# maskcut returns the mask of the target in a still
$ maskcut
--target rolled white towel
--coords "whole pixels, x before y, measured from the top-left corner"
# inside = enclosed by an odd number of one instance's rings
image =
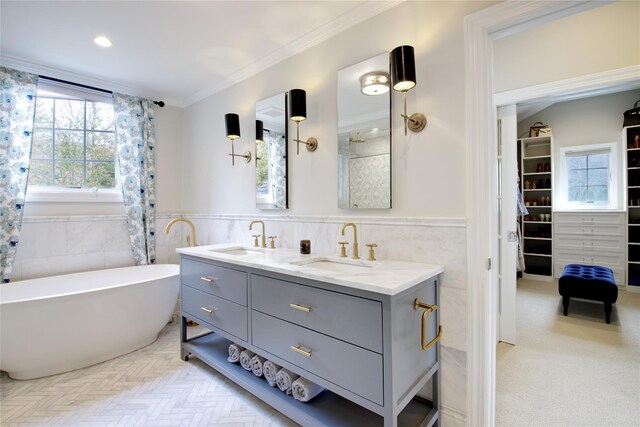
[[[240,363],[242,367],[246,370],[251,371],[251,360],[255,354],[255,353],[245,349],[240,354]]]
[[[280,366],[269,360],[266,360],[263,365],[263,373],[265,378],[271,387],[276,387],[276,379],[277,373],[281,370]]]
[[[254,355],[250,361],[251,369],[252,372],[258,377],[262,377],[263,373],[263,365],[266,359],[262,357],[256,354],[257,355]]]
[[[240,359],[240,355],[243,350],[244,352],[244,348],[234,343],[230,344],[228,351],[229,355],[227,359],[229,362],[234,363],[238,362]]]
[[[295,399],[302,402],[308,402],[326,389],[304,378],[300,377],[293,382],[292,387],[292,394]]]
[[[282,368],[277,372],[276,379],[276,383],[279,389],[287,394],[291,395],[292,391],[291,387],[294,381],[298,379],[299,376],[284,368]]]

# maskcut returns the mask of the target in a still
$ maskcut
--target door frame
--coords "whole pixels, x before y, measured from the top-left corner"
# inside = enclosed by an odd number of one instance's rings
[[[467,425],[478,426],[491,426],[495,424],[495,378],[497,311],[497,269],[491,267],[492,260],[497,260],[497,210],[494,203],[489,203],[496,193],[497,171],[495,163],[497,102],[506,105],[545,96],[581,90],[597,91],[609,86],[622,86],[632,80],[640,80],[640,67],[632,67],[564,81],[559,84],[539,85],[528,90],[509,91],[494,97],[493,90],[492,52],[494,40],[568,16],[611,3],[611,1],[599,1],[513,2],[507,1],[467,16],[464,21],[465,39],[465,85],[466,89],[467,167],[466,203],[467,207],[467,290],[468,311],[467,322]]]

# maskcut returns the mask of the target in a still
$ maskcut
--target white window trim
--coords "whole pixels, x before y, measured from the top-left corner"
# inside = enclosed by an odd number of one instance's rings
[[[555,190],[555,199],[556,211],[591,210],[618,210],[618,187],[620,180],[618,169],[618,144],[615,142],[608,143],[592,144],[576,146],[569,146],[560,148],[560,153],[559,160],[556,164],[557,179],[554,181],[558,184]],[[609,153],[609,198],[608,202],[573,202],[568,200],[568,177],[566,163],[568,155],[579,155],[582,153],[587,154],[596,152]]]
[[[109,189],[87,188],[70,188],[58,187],[36,186],[29,186],[26,195],[26,202],[29,203],[123,203],[122,191],[118,188]]]

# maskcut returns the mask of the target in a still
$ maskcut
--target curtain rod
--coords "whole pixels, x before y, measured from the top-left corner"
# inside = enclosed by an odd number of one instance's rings
[[[68,84],[84,88],[110,94],[113,94],[113,92],[109,90],[104,89],[82,84],[69,81],[42,75],[38,77],[42,78],[60,83]],[[154,104],[164,108],[165,104],[163,101],[153,101]]]

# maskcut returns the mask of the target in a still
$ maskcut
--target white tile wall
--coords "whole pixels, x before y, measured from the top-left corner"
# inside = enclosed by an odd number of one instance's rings
[[[311,239],[312,253],[339,253],[338,240],[353,240],[351,229],[344,238],[341,234],[342,223],[353,222],[357,225],[362,259],[367,257],[365,243],[377,243],[376,255],[378,259],[389,258],[445,265],[441,283],[441,321],[443,326],[442,351],[442,402],[445,416],[449,407],[450,422],[463,424],[466,405],[467,294],[466,289],[466,222],[462,219],[397,218],[379,217],[324,217],[277,215],[265,215],[260,218],[246,215],[185,215],[196,224],[196,237],[199,245],[228,242],[238,242],[249,245],[253,244],[252,234],[261,234],[260,225],[249,231],[249,224],[253,218],[265,221],[267,235],[276,235],[276,247],[298,248],[300,239]],[[14,266],[13,280],[19,280],[82,271],[133,265],[124,216],[34,217],[24,219],[21,237]],[[176,223],[166,236],[164,230],[169,220],[178,215],[158,215],[156,219],[156,254],[158,263],[179,263],[175,248],[186,246],[186,237],[191,231],[186,223]]]

